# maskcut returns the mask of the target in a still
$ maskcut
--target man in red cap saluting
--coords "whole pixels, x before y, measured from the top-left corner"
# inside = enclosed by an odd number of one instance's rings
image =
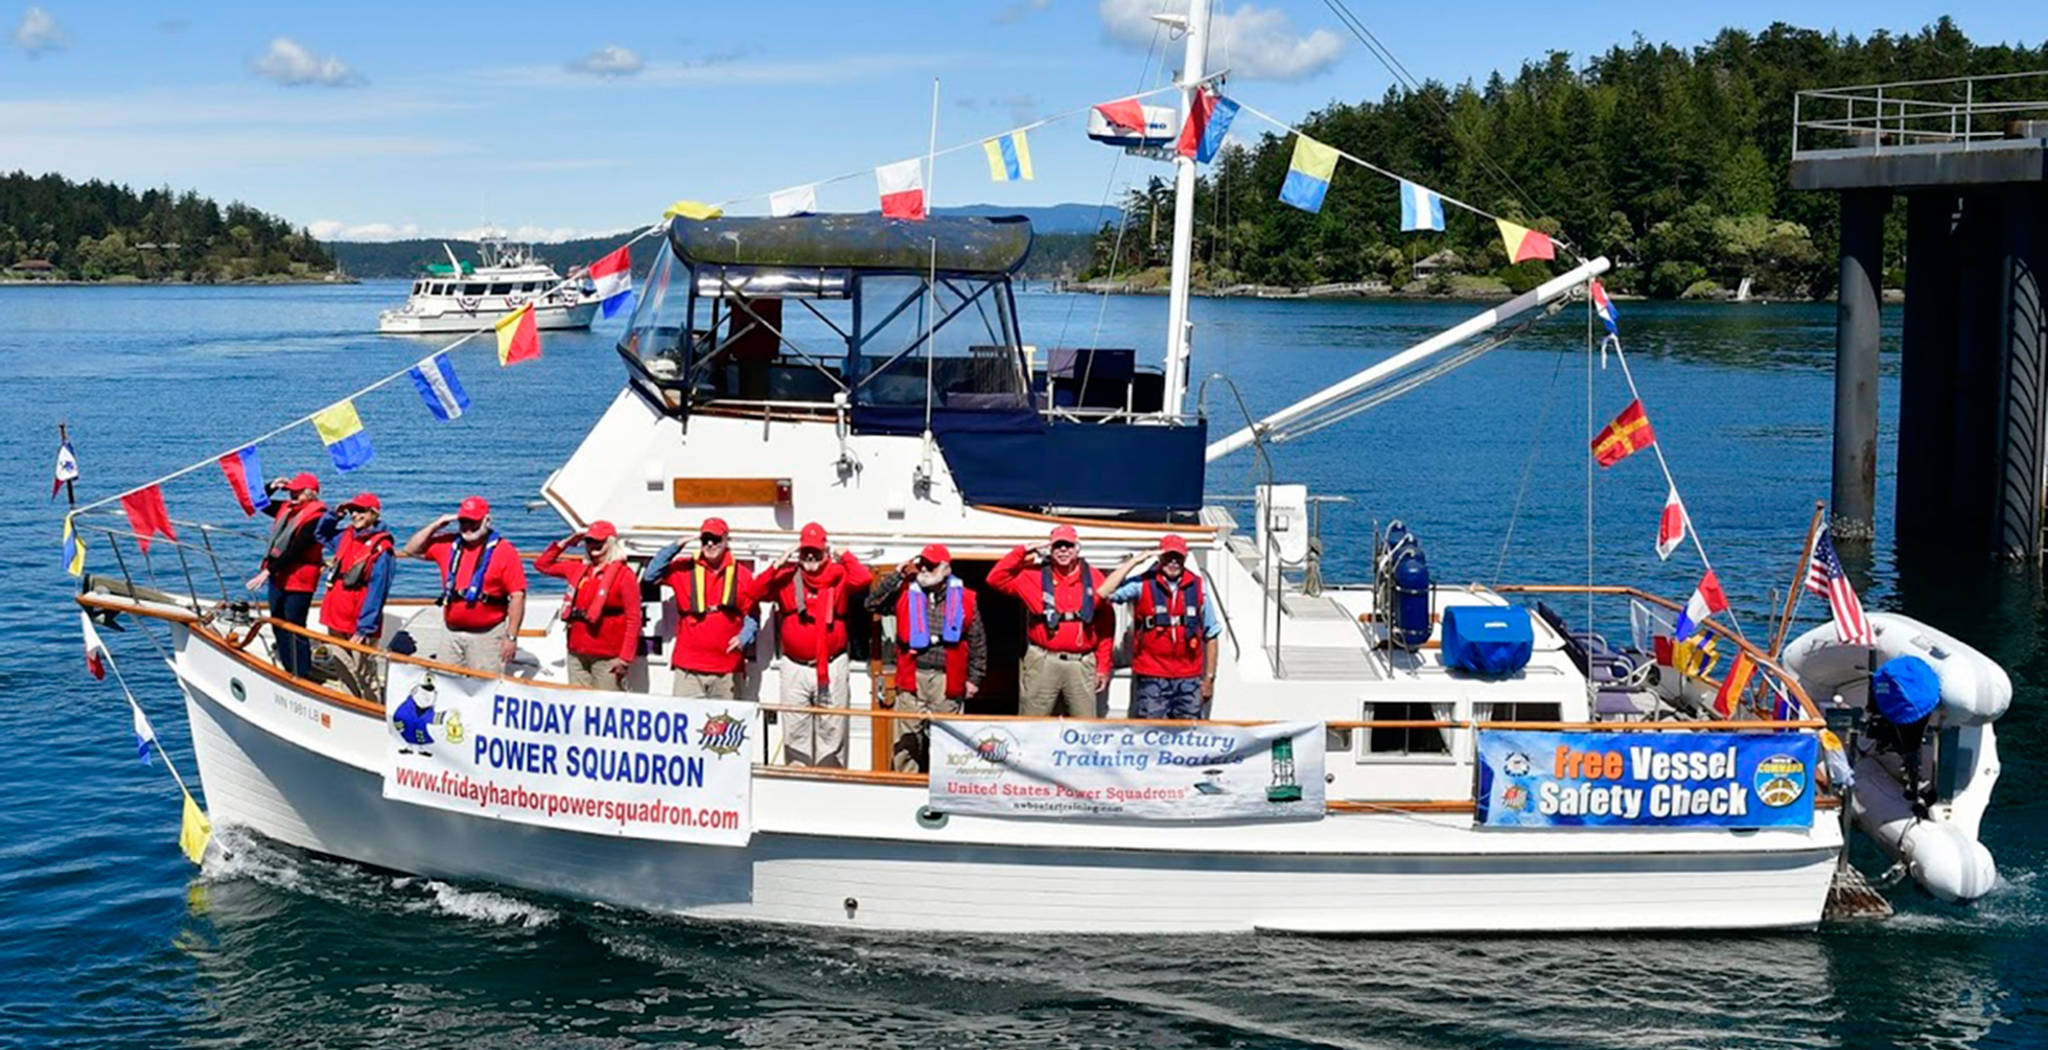
[[[328,508],[319,498],[320,480],[309,472],[300,472],[285,485],[287,496],[283,501],[273,498],[269,509],[274,519],[261,569],[246,585],[252,591],[268,585],[269,616],[304,629],[324,566],[324,548],[318,535],[319,525]],[[307,678],[311,667],[311,642],[304,633],[273,629],[277,663],[287,674]]]
[[[782,705],[844,708],[849,706],[848,636],[845,621],[851,592],[870,585],[873,574],[850,552],[832,550],[824,527],[812,522],[802,528],[798,547],[781,555],[756,583],[754,599],[773,601],[778,608],[777,631],[782,651],[779,700]],[[784,747],[790,764],[841,767],[846,765],[847,718],[794,713],[781,713]]]
[[[638,576],[625,561],[625,549],[612,522],[599,520],[549,545],[533,562],[537,572],[566,580],[568,588],[561,614],[566,626],[567,680],[572,685],[605,689],[619,689],[638,654],[642,617]],[[565,548],[581,543],[583,557],[563,557]]]
[[[897,657],[892,692],[895,711],[957,714],[965,699],[976,696],[987,665],[987,640],[973,591],[951,572],[951,553],[943,544],[926,545],[919,556],[882,575],[869,595],[866,607],[878,614],[893,612],[896,620]],[[893,766],[900,771],[922,771],[928,767],[929,739],[926,722],[899,718],[894,721]]]
[[[685,555],[681,540],[656,552],[641,575],[641,582],[667,586],[675,595],[676,623],[671,652],[674,696],[731,699],[739,693],[739,676],[746,659],[745,648],[753,642],[759,621],[751,598],[756,581],[749,567],[739,562],[729,549],[730,528],[721,517],[706,518],[700,527],[696,551]]]
[[[528,585],[518,549],[492,528],[489,503],[480,496],[471,495],[462,500],[456,513],[439,516],[412,535],[403,549],[407,556],[432,559],[440,569],[442,587],[438,602],[442,609],[445,640],[437,655],[440,659],[498,676],[517,650],[517,631],[523,620]],[[440,534],[452,523],[457,527],[455,536]]]
[[[1130,717],[1144,719],[1198,719],[1213,696],[1221,623],[1201,578],[1186,566],[1190,549],[1182,536],[1167,533],[1156,552],[1136,552],[1125,559],[1098,588],[1098,596],[1115,603],[1134,604],[1133,689]],[[1157,558],[1155,567],[1130,579],[1132,572],[1148,558]]]
[[[1068,717],[1097,717],[1097,698],[1109,681],[1116,620],[1110,605],[1097,601],[1096,590],[1103,576],[1080,558],[1078,535],[1073,526],[1062,524],[1052,529],[1048,543],[1034,548],[1018,547],[993,565],[986,580],[991,588],[1016,596],[1028,609],[1027,648],[1021,669],[1019,714],[1041,717],[1057,712]],[[1025,571],[1034,564],[1039,570],[1035,574]]]
[[[332,634],[361,645],[377,647],[383,635],[382,613],[395,570],[394,538],[381,523],[381,500],[372,492],[361,492],[322,518],[318,528],[319,536],[331,558],[327,589],[321,604],[320,621]],[[374,663],[370,654],[347,649],[342,658],[356,669],[358,682],[371,680]]]

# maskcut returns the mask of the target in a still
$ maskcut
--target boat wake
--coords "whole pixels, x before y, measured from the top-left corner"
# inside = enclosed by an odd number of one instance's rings
[[[211,885],[245,882],[347,906],[391,910],[407,914],[435,914],[499,926],[544,927],[560,921],[559,911],[495,890],[459,886],[438,880],[380,872],[351,863],[323,858],[263,838],[239,828],[221,829],[202,869],[202,878]]]

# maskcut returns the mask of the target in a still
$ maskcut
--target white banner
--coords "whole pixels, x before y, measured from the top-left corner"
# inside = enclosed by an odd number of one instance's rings
[[[758,739],[759,709],[745,702],[659,697],[522,682],[436,674],[416,666],[394,662],[390,667],[385,703],[389,738],[383,788],[384,798],[526,824],[638,838],[744,846],[751,836],[751,742]]]
[[[1050,817],[1164,820],[1320,819],[1324,814],[1324,727],[1321,722],[1230,726],[1119,725],[1112,723],[935,720],[931,724],[930,806],[945,813]]]

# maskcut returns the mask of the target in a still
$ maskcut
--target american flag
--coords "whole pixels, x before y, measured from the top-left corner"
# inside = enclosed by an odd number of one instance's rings
[[[1874,645],[1874,636],[1852,584],[1847,578],[1827,531],[1824,526],[1816,538],[1806,581],[1807,590],[1828,597],[1838,640],[1846,644],[1869,646]]]

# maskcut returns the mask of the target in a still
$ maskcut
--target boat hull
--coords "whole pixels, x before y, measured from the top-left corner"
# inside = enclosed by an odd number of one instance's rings
[[[972,932],[1194,933],[1263,930],[1367,934],[1478,931],[1810,928],[1818,922],[1841,841],[1832,819],[1804,829],[1735,834],[1694,830],[1481,829],[1465,814],[1342,811],[1311,822],[1233,825],[1221,850],[1215,826],[1079,823],[952,817],[934,826],[917,818],[926,798],[923,787],[756,774],[752,842],[737,848],[633,839],[518,824],[387,800],[382,795],[383,720],[329,702],[180,629],[178,671],[207,802],[217,825],[243,827],[293,846],[413,874],[493,883],[622,907],[701,918],[901,930]]]
[[[380,315],[378,330],[381,334],[411,335],[470,332],[501,319],[506,312],[479,310],[474,312],[450,311],[434,314],[422,314],[390,309]],[[600,304],[594,300],[573,306],[546,305],[536,306],[534,314],[537,327],[542,330],[562,330],[587,329],[591,327]]]

